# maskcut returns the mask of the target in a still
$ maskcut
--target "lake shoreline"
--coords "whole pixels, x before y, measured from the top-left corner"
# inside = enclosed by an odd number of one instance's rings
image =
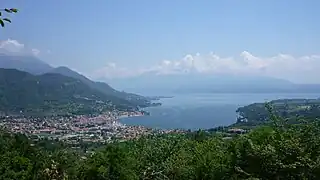
[[[152,128],[171,129],[182,129],[189,130],[208,129],[221,126],[231,126],[237,122],[237,115],[236,110],[240,107],[255,103],[266,102],[277,99],[284,99],[307,98],[305,99],[319,98],[319,94],[308,94],[310,93],[302,94],[283,94],[285,93],[277,94],[231,94],[227,93],[225,94],[202,94],[176,95],[172,98],[166,98],[159,101],[163,104],[160,106],[143,108],[144,111],[150,112],[150,116],[128,116],[120,118],[120,122],[127,125],[139,125]]]

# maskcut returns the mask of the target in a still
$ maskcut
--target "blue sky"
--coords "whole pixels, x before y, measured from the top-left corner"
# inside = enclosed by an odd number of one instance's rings
[[[13,22],[0,32],[0,40],[5,41],[9,39],[24,44],[25,49],[36,49],[40,51],[39,58],[53,65],[66,65],[81,72],[94,77],[119,75],[126,73],[130,75],[143,72],[147,69],[164,69],[164,66],[170,66],[169,70],[182,68],[181,62],[190,56],[194,59],[198,59],[198,69],[208,67],[208,63],[220,64],[215,69],[228,68],[234,71],[243,67],[233,63],[247,58],[246,65],[249,61],[250,68],[242,69],[238,72],[255,70],[265,72],[269,67],[268,74],[278,73],[277,76],[295,80],[295,73],[281,74],[281,64],[284,54],[290,59],[290,63],[297,63],[287,72],[294,72],[294,68],[300,67],[304,57],[309,57],[313,61],[304,71],[309,71],[311,67],[320,66],[319,50],[320,44],[320,10],[320,1],[316,0],[200,0],[134,0],[96,0],[92,1],[78,0],[2,0],[1,7],[17,7],[21,11],[12,17]],[[300,80],[300,82],[317,74],[316,70]],[[263,62],[272,59],[272,65]],[[216,55],[213,59],[210,53]],[[226,62],[232,63],[230,67]],[[207,60],[210,55],[211,60]],[[280,63],[276,62],[278,58]]]

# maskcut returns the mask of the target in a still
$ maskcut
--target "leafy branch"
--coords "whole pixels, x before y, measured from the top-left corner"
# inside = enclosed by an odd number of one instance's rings
[[[3,19],[3,13],[10,14],[19,12],[18,11],[18,9],[14,8],[9,8],[11,9],[6,8],[4,9],[0,9],[0,23],[1,27],[4,27],[5,26],[5,22],[10,23],[11,23],[11,20],[9,18],[5,17]]]

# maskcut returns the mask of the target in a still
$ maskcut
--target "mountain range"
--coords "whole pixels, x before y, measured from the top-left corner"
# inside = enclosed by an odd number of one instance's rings
[[[271,77],[259,76],[234,75],[226,74],[204,74],[193,72],[194,73],[160,75],[155,73],[149,73],[134,77],[123,79],[106,79],[107,82],[114,87],[127,91],[145,94],[155,94],[164,93],[168,94],[195,93],[320,93],[320,84],[298,84],[285,80]]]
[[[0,53],[0,68],[12,69],[16,69],[22,71],[29,72],[29,73],[37,75],[42,74],[49,72],[54,68],[50,66],[50,65],[44,62],[33,56],[21,55],[8,55],[4,53]]]
[[[16,114],[19,112],[25,115],[38,114],[69,114],[67,113],[76,114],[80,112],[90,114],[96,112],[100,112],[107,109],[123,109],[127,110],[135,108],[135,105],[124,99],[113,96],[109,96],[97,90],[93,89],[89,86],[85,84],[80,80],[54,73],[47,73],[40,75],[32,75],[32,74],[14,69],[4,69],[0,68],[0,112],[7,114]]]
[[[273,93],[316,93],[320,92],[320,85],[316,84],[295,84],[286,80],[268,77],[256,76],[225,75],[209,74],[205,75],[194,72],[183,74],[179,74],[159,75],[153,72],[147,73],[140,76],[123,79],[108,80],[100,78],[100,82],[91,80],[83,75],[66,67],[53,67],[33,56],[0,53],[0,69],[1,67],[0,96],[2,105],[10,106],[9,102],[13,102],[12,107],[19,107],[18,96],[8,98],[7,95],[14,96],[11,92],[19,93],[23,93],[30,98],[25,99],[25,106],[32,107],[29,103],[32,102],[38,104],[45,101],[49,97],[63,98],[72,97],[77,99],[68,99],[75,104],[79,101],[79,97],[91,100],[108,103],[118,108],[132,108],[152,106],[151,99],[137,94],[152,95],[165,95],[175,93]],[[81,92],[71,89],[71,87],[81,89]],[[19,77],[22,79],[11,79],[10,76]],[[9,85],[12,80],[15,82],[15,86]],[[56,82],[52,85],[48,84],[51,81]],[[65,88],[63,92],[58,89]],[[134,92],[139,94],[129,93],[126,92]],[[119,91],[115,89],[120,89],[125,91]],[[71,83],[73,86],[66,86]],[[93,96],[98,99],[92,99]],[[51,86],[51,89],[46,88]],[[37,84],[41,82],[41,85]]]
[[[59,67],[55,68],[33,56],[9,55],[2,53],[0,56],[0,70],[1,74],[0,79],[0,97],[1,107],[8,107],[1,110],[10,110],[9,106],[15,109],[13,110],[24,109],[21,107],[32,107],[35,105],[39,105],[44,106],[45,100],[57,98],[55,100],[63,101],[61,97],[69,102],[77,103],[81,99],[86,98],[86,99],[104,102],[117,108],[131,108],[144,107],[152,105],[149,98],[140,95],[118,91],[107,84],[103,82],[95,82],[80,74],[66,67]],[[61,106],[64,103],[59,102]],[[22,102],[18,102],[20,98]],[[97,99],[92,99],[93,96]]]

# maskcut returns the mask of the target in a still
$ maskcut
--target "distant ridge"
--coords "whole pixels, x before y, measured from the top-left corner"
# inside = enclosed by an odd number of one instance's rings
[[[184,94],[195,93],[320,93],[320,84],[296,84],[284,79],[262,76],[249,76],[241,75],[219,74],[205,74],[197,73],[175,74],[158,75],[151,73],[125,79],[111,79],[108,81],[112,86],[129,91],[137,92],[145,94],[153,92],[154,94],[158,93],[175,94],[186,93]]]
[[[9,69],[15,69],[27,72],[34,75],[40,75],[50,73],[58,74],[76,79],[78,79],[91,88],[92,88],[103,93],[107,96],[125,100],[137,106],[141,107],[145,107],[150,105],[149,99],[142,96],[130,93],[122,92],[116,90],[107,84],[103,82],[95,82],[91,80],[83,75],[68,68],[63,66],[55,68],[33,56],[19,55],[9,55],[5,53],[0,53],[0,68]]]
[[[51,73],[55,73],[70,77],[81,80],[82,82],[86,84],[92,88],[110,96],[113,96],[124,99],[128,101],[141,107],[145,107],[150,105],[150,102],[148,98],[138,95],[131,93],[121,92],[116,90],[110,86],[106,83],[102,82],[96,82],[89,79],[83,75],[68,68],[63,66],[55,68],[49,72]]]
[[[32,75],[32,74],[14,69],[4,69],[0,68],[0,112],[7,114],[15,114],[19,113],[28,114],[66,114],[70,113],[89,114],[103,111],[104,110],[112,110],[113,108],[121,110],[127,110],[134,109],[137,107],[126,100],[112,96],[108,96],[101,92],[91,88],[80,80],[58,74],[48,73],[41,75]]]
[[[28,72],[32,74],[36,74],[37,75],[46,73],[52,70],[53,68],[48,64],[44,62],[33,56],[27,56],[13,55],[9,55],[2,53],[0,53],[0,68],[11,69],[16,69],[22,71]]]

